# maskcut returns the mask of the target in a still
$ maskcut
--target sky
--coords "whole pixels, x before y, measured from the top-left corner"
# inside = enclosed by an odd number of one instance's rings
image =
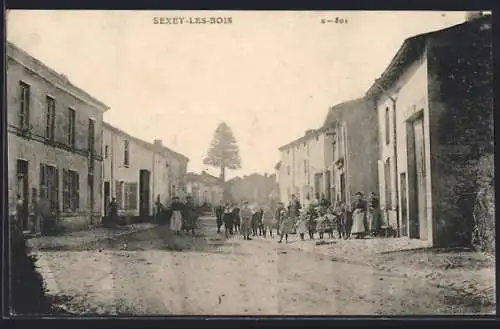
[[[465,12],[431,12],[279,11],[203,11],[10,11],[7,18],[7,39],[23,49],[56,71],[67,76],[72,82],[112,108],[103,116],[105,121],[137,137],[150,142],[160,138],[165,145],[189,157],[188,170],[198,172],[202,170],[218,175],[219,170],[202,165],[208,149],[218,123],[227,122],[237,139],[243,168],[226,173],[227,178],[254,173],[273,173],[275,164],[279,161],[279,147],[302,136],[307,129],[321,127],[330,106],[362,96],[384,70],[406,38],[464,22]],[[155,17],[231,17],[231,24],[154,24]],[[321,19],[335,20],[336,16],[348,21],[343,24],[322,24]]]

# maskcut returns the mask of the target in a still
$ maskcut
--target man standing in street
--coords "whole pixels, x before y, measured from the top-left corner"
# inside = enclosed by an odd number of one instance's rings
[[[222,219],[225,209],[225,208],[222,203],[222,201],[221,200],[217,206],[216,205],[215,211],[217,227],[217,233],[221,233],[221,231],[220,231],[223,221],[223,217]]]
[[[242,208],[240,212],[242,224],[241,222],[241,232],[243,235],[245,240],[251,240],[250,235],[252,230],[251,225],[252,216],[252,212],[248,205],[248,201],[245,201]]]

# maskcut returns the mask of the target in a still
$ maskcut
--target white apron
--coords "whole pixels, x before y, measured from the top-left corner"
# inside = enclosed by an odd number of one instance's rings
[[[182,216],[181,211],[173,211],[173,213],[170,222],[170,229],[173,231],[181,231],[182,227]]]
[[[365,215],[363,211],[359,209],[357,209],[353,212],[352,217],[353,223],[352,225],[351,234],[356,233],[363,233],[365,232],[364,219],[364,215]]]

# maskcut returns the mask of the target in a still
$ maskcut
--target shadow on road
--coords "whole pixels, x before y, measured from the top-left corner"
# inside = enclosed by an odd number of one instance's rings
[[[183,233],[177,235],[165,226],[160,226],[154,228],[121,236],[115,238],[111,237],[100,240],[78,245],[60,245],[49,247],[41,248],[40,251],[64,251],[115,250],[125,250],[129,251],[146,250],[184,251],[199,252],[211,252],[222,253],[218,248],[224,246],[237,246],[238,242],[228,240],[221,236],[206,234],[197,234],[193,236],[189,233]]]

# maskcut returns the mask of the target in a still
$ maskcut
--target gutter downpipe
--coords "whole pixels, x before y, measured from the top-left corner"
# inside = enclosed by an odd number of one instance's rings
[[[395,190],[396,198],[396,202],[395,206],[396,214],[397,236],[400,237],[401,235],[400,228],[399,199],[398,169],[397,160],[397,140],[396,117],[396,106],[398,97],[392,97],[387,91],[387,90],[382,87],[378,81],[375,81],[375,85],[381,90],[383,95],[387,96],[388,99],[392,102],[393,122],[393,135],[394,169]]]

